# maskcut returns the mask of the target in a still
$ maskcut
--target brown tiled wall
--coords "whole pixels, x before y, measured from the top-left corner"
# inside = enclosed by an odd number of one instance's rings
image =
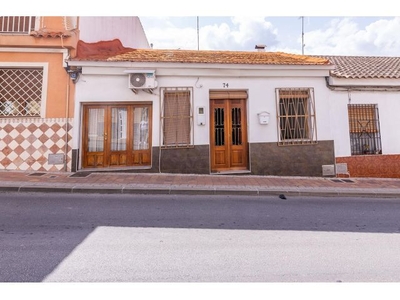
[[[250,158],[252,174],[257,175],[293,176],[322,176],[322,165],[334,164],[335,160],[334,153],[334,141],[319,141],[317,144],[309,145],[278,146],[277,143],[254,143],[250,144]]]
[[[336,163],[347,163],[347,167],[350,177],[366,177],[389,178],[400,178],[400,155],[358,155],[360,156],[342,157],[336,157]]]
[[[283,147],[276,144],[278,143],[254,143],[249,145],[250,151],[251,174],[256,175],[298,176],[322,176],[322,165],[330,164],[334,164],[335,159],[334,154],[334,146],[333,141],[322,141],[314,145],[290,146]],[[162,149],[160,154],[161,158],[161,173],[187,173],[210,174],[209,159],[209,146],[203,145],[185,149]],[[157,167],[158,161],[156,161],[158,148],[153,148],[153,167],[152,172]]]
[[[160,163],[161,161],[160,167],[162,173],[170,173],[203,174],[209,174],[210,170],[209,167],[209,145],[197,145],[196,147],[190,148],[164,149],[161,149],[159,154],[161,158]],[[154,160],[154,150],[153,155],[153,165],[155,165],[159,162]]]
[[[66,135],[68,135],[67,164],[67,170],[70,170],[71,152],[71,142],[72,125],[66,126],[72,123],[72,119],[69,119],[67,124],[65,119],[60,118],[52,119],[33,119],[0,119],[0,170],[41,171],[59,171],[64,170],[64,164],[48,164],[48,158],[49,154],[65,154],[65,149]]]

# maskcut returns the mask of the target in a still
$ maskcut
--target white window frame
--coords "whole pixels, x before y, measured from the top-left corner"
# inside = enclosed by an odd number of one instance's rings
[[[45,118],[46,110],[47,99],[48,83],[48,63],[38,63],[16,62],[0,62],[0,68],[19,68],[17,69],[42,68],[43,70],[43,79],[42,84],[41,99],[40,116],[36,116],[32,118],[44,118]],[[0,116],[0,118],[31,118],[33,117],[31,116]]]
[[[160,90],[160,147],[165,149],[184,148],[190,148],[194,146],[194,137],[193,114],[193,87],[161,87]],[[180,144],[168,145],[164,145],[164,108],[164,93],[167,92],[174,92],[174,91],[178,92],[183,91],[189,91],[190,97],[190,108],[189,112],[190,114],[189,118],[190,134],[190,144]]]
[[[299,145],[308,145],[317,143],[317,129],[316,124],[315,101],[314,88],[310,87],[296,88],[287,87],[283,88],[275,88],[276,96],[277,120],[278,146]],[[288,120],[288,114],[285,115],[281,114],[280,107],[280,92],[293,92],[294,94],[297,92],[304,92],[308,90],[308,98],[306,120],[307,118],[307,138],[293,138],[285,139],[282,135],[281,121]],[[298,122],[298,121],[296,116],[294,122]]]

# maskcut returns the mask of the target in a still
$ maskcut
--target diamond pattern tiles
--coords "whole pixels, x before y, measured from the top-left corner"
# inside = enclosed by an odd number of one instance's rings
[[[9,170],[32,171],[60,171],[64,170],[64,164],[48,164],[49,154],[66,154],[67,170],[70,171],[71,164],[72,146],[72,119],[67,120],[62,118],[52,119],[41,119],[32,118],[28,119],[0,119],[0,169]],[[66,139],[69,142],[66,150]]]

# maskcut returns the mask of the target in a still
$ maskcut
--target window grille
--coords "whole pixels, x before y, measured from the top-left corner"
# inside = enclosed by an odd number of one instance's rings
[[[312,88],[292,88],[288,89],[276,89],[277,97],[278,132],[279,139],[278,144],[281,145],[289,145],[310,144],[317,143],[316,120],[314,98],[314,92]]]
[[[35,29],[35,17],[25,16],[0,16],[0,33],[24,34],[28,34]]]
[[[193,119],[191,99],[192,95],[191,89],[187,88],[180,89],[163,89],[162,96],[161,120],[162,136],[162,146],[169,147],[186,147],[191,145],[192,143]]]
[[[380,154],[382,153],[379,118],[378,107],[374,104],[348,104],[349,129],[350,133],[351,155]]]
[[[27,69],[17,68],[0,68],[0,117],[18,117],[22,116],[39,117],[41,110],[42,89],[43,83],[43,68],[31,68]]]

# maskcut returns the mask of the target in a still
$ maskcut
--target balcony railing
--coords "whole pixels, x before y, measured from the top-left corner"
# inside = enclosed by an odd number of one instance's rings
[[[30,33],[30,31],[34,30],[35,26],[35,17],[27,16],[0,16],[0,34],[21,34],[21,35]]]

